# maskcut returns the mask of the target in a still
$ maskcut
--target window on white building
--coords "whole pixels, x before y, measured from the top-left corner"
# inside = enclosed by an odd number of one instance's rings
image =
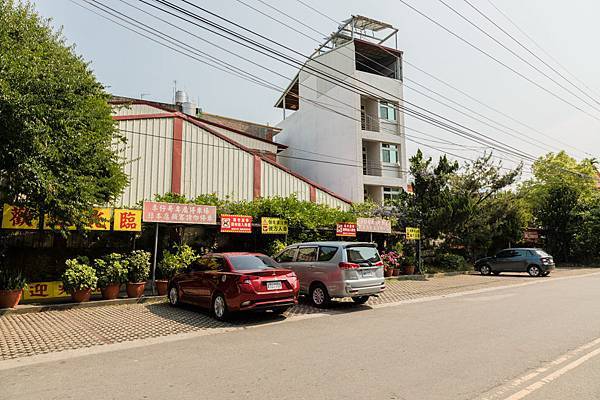
[[[384,187],[383,190],[383,195],[384,201],[387,200],[391,200],[399,198],[401,192],[400,188],[392,187]]]
[[[380,104],[380,118],[385,120],[392,121],[397,121],[397,112],[396,108],[392,103],[382,102]]]
[[[394,144],[390,144],[384,143],[380,146],[382,146],[382,153],[381,158],[383,163],[390,163],[397,164],[399,160],[398,146]]]

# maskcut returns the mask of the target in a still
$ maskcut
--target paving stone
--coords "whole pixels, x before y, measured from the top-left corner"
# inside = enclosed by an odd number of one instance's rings
[[[207,312],[191,307],[172,308],[166,302],[152,304],[137,304],[117,305],[49,311],[25,314],[11,314],[0,316],[0,361],[33,355],[164,336],[199,331],[219,333],[252,325],[268,323],[281,318],[266,314],[262,315],[246,315],[240,316],[227,323],[217,321],[209,316]],[[554,277],[584,274],[596,271],[587,269],[558,270],[549,278],[530,278],[524,275],[510,274],[486,277],[475,275],[460,275],[448,277],[434,278],[425,281],[411,280],[388,280],[386,291],[377,298],[372,297],[365,305],[393,303],[400,301],[500,286],[523,283],[530,279],[550,279]],[[338,314],[347,312],[355,307],[350,298],[335,302],[328,310],[316,309],[304,302],[290,309],[285,316],[290,319],[300,316],[315,313],[323,313]]]

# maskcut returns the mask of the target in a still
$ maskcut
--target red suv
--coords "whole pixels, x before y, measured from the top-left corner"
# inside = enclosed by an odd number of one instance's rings
[[[294,272],[280,267],[277,262],[264,254],[236,252],[207,254],[198,259],[185,271],[176,275],[169,283],[168,297],[170,304],[174,306],[180,303],[189,303],[210,309],[215,318],[225,321],[231,312],[249,310],[271,310],[279,315],[298,302],[299,282]]]

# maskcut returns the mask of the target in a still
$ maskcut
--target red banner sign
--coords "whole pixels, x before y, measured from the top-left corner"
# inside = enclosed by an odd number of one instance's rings
[[[362,232],[388,233],[391,233],[391,221],[379,218],[357,218],[357,231]]]
[[[252,233],[252,216],[234,215],[222,215],[220,216],[221,220],[221,232],[236,233]]]
[[[157,202],[143,202],[143,222],[150,222],[184,224],[216,224],[216,206]]]
[[[338,223],[336,227],[336,236],[352,237],[356,237],[357,227],[355,223]]]

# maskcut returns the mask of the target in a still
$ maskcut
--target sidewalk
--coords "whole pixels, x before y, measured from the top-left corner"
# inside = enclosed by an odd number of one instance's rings
[[[206,334],[221,333],[250,326],[261,325],[283,320],[283,318],[262,314],[248,314],[242,315],[227,323],[217,321],[210,317],[207,312],[190,307],[172,308],[165,301],[157,303],[141,303],[78,308],[23,314],[11,314],[0,316],[0,361],[46,353],[152,338],[191,332],[201,332]],[[425,281],[415,280],[386,280],[387,290],[378,298],[371,298],[366,306],[370,306],[393,303],[405,300],[436,296],[494,287],[520,284],[536,279],[551,280],[559,277],[580,275],[600,271],[596,269],[577,269],[573,270],[558,270],[547,278],[530,278],[525,275],[510,274],[486,277],[475,275],[460,275],[447,277],[431,278]],[[355,306],[350,299],[337,302],[328,310],[315,309],[304,302],[288,311],[285,316],[290,320],[304,315],[318,313],[337,314],[364,309],[365,306]]]

